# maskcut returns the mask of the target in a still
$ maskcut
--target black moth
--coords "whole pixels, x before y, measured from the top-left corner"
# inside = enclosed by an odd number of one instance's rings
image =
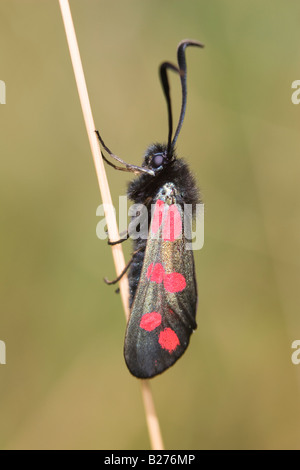
[[[162,86],[167,104],[169,129],[167,144],[153,144],[148,147],[141,167],[128,164],[111,152],[97,132],[101,146],[112,158],[123,164],[125,168],[114,165],[102,154],[105,161],[115,169],[131,172],[140,175],[128,185],[128,197],[137,204],[141,203],[147,207],[148,213],[149,233],[147,239],[139,238],[134,241],[133,257],[119,278],[109,283],[117,283],[129,267],[130,303],[130,316],[127,327],[124,350],[125,361],[131,373],[138,378],[151,378],[161,373],[174,364],[187,348],[192,331],[196,328],[197,291],[193,255],[192,251],[186,249],[186,239],[183,233],[186,220],[184,213],[184,204],[191,204],[194,210],[199,200],[199,194],[194,178],[185,162],[176,156],[175,145],[184,120],[187,96],[185,50],[187,46],[204,47],[199,42],[192,40],[185,40],[179,43],[177,53],[178,67],[168,62],[163,62],[159,69]],[[178,124],[173,138],[172,110],[167,70],[175,71],[180,77],[182,92],[182,105]],[[121,243],[123,239],[110,244]]]

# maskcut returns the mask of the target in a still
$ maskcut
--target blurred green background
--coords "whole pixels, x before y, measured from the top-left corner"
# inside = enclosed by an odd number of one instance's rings
[[[167,132],[166,108],[158,77],[158,65],[164,60],[175,61],[178,42],[185,37],[201,40],[206,46],[205,50],[188,49],[188,103],[186,119],[178,143],[178,153],[186,157],[199,182],[205,204],[205,247],[195,254],[199,293],[198,328],[185,355],[174,367],[151,382],[166,449],[246,449],[300,448],[300,367],[291,363],[291,341],[300,338],[300,255],[300,188],[299,127],[300,107],[291,103],[291,82],[300,78],[299,36],[300,1],[254,0],[250,2],[230,1],[134,0],[109,2],[102,0],[70,0],[96,125],[112,150],[127,161],[138,164],[147,145],[154,141],[166,141]],[[104,241],[96,239],[96,208],[101,202],[57,0],[0,0],[0,79],[6,81],[7,105],[0,105],[0,181],[1,253],[0,340],[6,341],[7,365],[0,365],[0,448],[7,449],[131,449],[150,448],[138,381],[128,373],[122,356],[125,322],[119,295],[103,283],[103,277],[115,277],[111,251]],[[115,205],[120,194],[125,194],[129,175],[107,168]],[[172,79],[172,93],[176,114],[180,104],[180,88],[175,75]],[[127,260],[130,255],[130,242],[125,249]]]

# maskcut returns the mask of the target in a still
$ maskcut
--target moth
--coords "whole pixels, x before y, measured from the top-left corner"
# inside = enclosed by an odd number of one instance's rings
[[[115,281],[106,282],[110,284],[118,282],[128,269],[130,291],[130,317],[127,325],[124,348],[124,356],[129,371],[138,378],[151,378],[163,372],[175,363],[182,355],[188,346],[191,334],[196,329],[197,289],[193,254],[192,250],[186,248],[185,227],[192,222],[184,216],[185,205],[191,205],[194,215],[196,206],[200,201],[199,193],[195,179],[186,162],[177,156],[175,147],[185,116],[187,100],[187,71],[185,50],[188,46],[205,47],[200,42],[192,40],[183,40],[178,44],[177,55],[178,66],[168,62],[162,62],[159,71],[163,92],[166,100],[168,117],[168,143],[155,143],[149,146],[144,154],[142,166],[128,164],[110,150],[105,144],[98,131],[96,131],[101,147],[110,157],[124,166],[118,166],[113,163],[101,151],[104,161],[117,170],[131,172],[138,175],[128,186],[127,196],[136,204],[142,204],[147,208],[149,232],[147,238],[138,237],[133,243],[133,256],[123,272]],[[182,96],[181,110],[177,127],[173,136],[173,119],[168,72],[173,71],[180,77]],[[121,243],[124,239],[108,243],[112,244]]]

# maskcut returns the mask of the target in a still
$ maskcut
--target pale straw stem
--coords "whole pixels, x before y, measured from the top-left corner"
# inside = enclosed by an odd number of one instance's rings
[[[62,15],[75,77],[84,119],[92,153],[104,209],[109,237],[113,241],[120,239],[108,183],[97,137],[95,133],[95,126],[90,103],[80,55],[75,31],[68,0],[59,0]],[[151,444],[153,450],[163,450],[163,443],[158,419],[156,414],[152,395],[149,382],[145,380],[141,380],[143,399],[146,417]],[[117,276],[120,275],[125,267],[125,261],[121,244],[112,245],[112,252]],[[129,308],[128,304],[129,294],[128,278],[125,274],[120,281],[120,291],[126,319],[128,320],[129,316]]]

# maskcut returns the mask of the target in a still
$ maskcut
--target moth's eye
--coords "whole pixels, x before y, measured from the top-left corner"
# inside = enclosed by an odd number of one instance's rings
[[[155,154],[153,157],[152,161],[152,165],[154,168],[158,168],[159,167],[163,164],[164,158],[162,154]]]

